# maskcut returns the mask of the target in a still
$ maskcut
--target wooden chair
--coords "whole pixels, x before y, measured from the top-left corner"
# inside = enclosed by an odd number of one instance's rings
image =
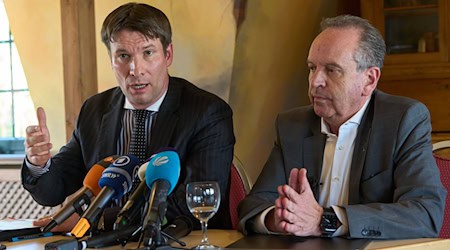
[[[450,199],[449,195],[450,189],[450,158],[437,154],[437,152],[441,150],[450,148],[450,139],[445,141],[441,141],[433,144],[433,152],[435,159],[440,171],[441,180],[448,193],[446,199],[445,209],[444,216],[443,224],[438,238],[450,238]]]
[[[251,182],[238,158],[235,156],[232,163],[231,170],[230,194],[229,199],[230,214],[232,222],[233,229],[237,229],[237,227],[239,220],[238,215],[237,208],[241,200],[245,198],[246,195],[250,192],[251,186]]]

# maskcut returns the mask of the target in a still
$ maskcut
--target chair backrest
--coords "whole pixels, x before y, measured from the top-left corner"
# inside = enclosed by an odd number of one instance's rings
[[[450,189],[450,159],[436,154],[433,155],[439,168],[441,180],[448,193],[446,199],[443,224],[438,238],[450,238],[450,199],[449,195]],[[438,150],[446,148],[450,148],[450,141],[442,141],[433,144],[433,151],[434,153]]]
[[[241,200],[243,200],[249,192],[251,188],[251,182],[245,171],[241,163],[237,157],[234,157],[231,168],[231,173],[230,180],[231,178],[230,187],[230,195],[229,199],[230,213],[232,224],[233,229],[237,229],[238,222],[239,220],[238,215],[237,208]]]
[[[446,141],[442,141],[434,143],[433,142],[432,149],[433,147],[433,152],[437,150],[448,148],[450,148],[450,140],[444,140]]]

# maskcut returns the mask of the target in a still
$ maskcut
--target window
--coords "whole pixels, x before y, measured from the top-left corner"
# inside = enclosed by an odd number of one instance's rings
[[[34,106],[30,96],[27,82],[13,37],[10,28],[4,4],[2,0],[0,0],[0,157],[3,155],[17,154],[24,155],[24,145],[25,129],[28,125],[35,124],[36,117],[35,116]]]

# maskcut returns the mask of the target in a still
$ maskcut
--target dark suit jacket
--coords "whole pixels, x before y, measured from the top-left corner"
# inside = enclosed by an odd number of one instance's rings
[[[348,217],[349,229],[349,237],[358,238],[402,238],[437,237],[442,223],[446,192],[440,181],[439,172],[432,154],[430,116],[426,107],[419,102],[406,98],[389,95],[379,91],[375,91],[358,129],[350,171],[349,192],[348,205],[344,207]],[[279,115],[276,122],[277,140],[263,170],[248,197],[239,205],[240,229],[246,232],[252,229],[253,217],[273,204],[277,196],[277,186],[288,183],[291,168],[306,167],[307,175],[317,201],[319,194],[319,187],[326,136],[320,130],[321,119],[314,112],[311,105],[291,110]]]
[[[197,87],[183,79],[171,77],[167,94],[161,106],[155,123],[151,132],[150,150],[146,153],[148,157],[163,147],[172,147],[176,149],[180,157],[181,163],[181,174],[178,184],[168,199],[168,209],[166,215],[169,221],[178,215],[182,214],[190,216],[193,222],[197,222],[188,210],[185,199],[185,186],[189,181],[214,180],[219,182],[222,197],[219,212],[210,221],[210,226],[220,228],[231,228],[231,223],[228,206],[230,170],[233,155],[233,151],[235,140],[233,132],[232,111],[228,104],[216,96]],[[66,197],[80,188],[86,174],[95,163],[108,156],[117,154],[116,147],[119,134],[122,127],[123,106],[125,98],[120,89],[116,87],[89,98],[82,106],[71,140],[53,157],[49,172],[37,179],[32,178],[27,167],[22,166],[22,178],[24,186],[38,203],[48,206],[54,206],[63,202]]]

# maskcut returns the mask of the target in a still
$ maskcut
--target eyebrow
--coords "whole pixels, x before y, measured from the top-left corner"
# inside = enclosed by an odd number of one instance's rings
[[[141,49],[143,50],[146,50],[151,49],[156,47],[155,45],[151,44],[149,45],[145,46]],[[127,52],[128,54],[128,50],[127,50],[123,48],[118,48],[116,51],[116,53],[120,53]]]
[[[143,51],[144,50],[151,48],[153,48],[157,47],[153,44],[149,44],[149,45],[143,47]]]
[[[119,53],[128,52],[127,50],[120,48],[116,50],[115,53]]]
[[[329,66],[336,68],[343,69],[339,64],[335,63],[327,63],[323,66],[327,67],[331,67]],[[311,64],[313,65],[317,65],[317,64],[309,60],[306,61],[307,65]]]
[[[333,63],[328,63],[324,66],[329,67],[330,66],[336,68],[343,69],[339,64]]]

